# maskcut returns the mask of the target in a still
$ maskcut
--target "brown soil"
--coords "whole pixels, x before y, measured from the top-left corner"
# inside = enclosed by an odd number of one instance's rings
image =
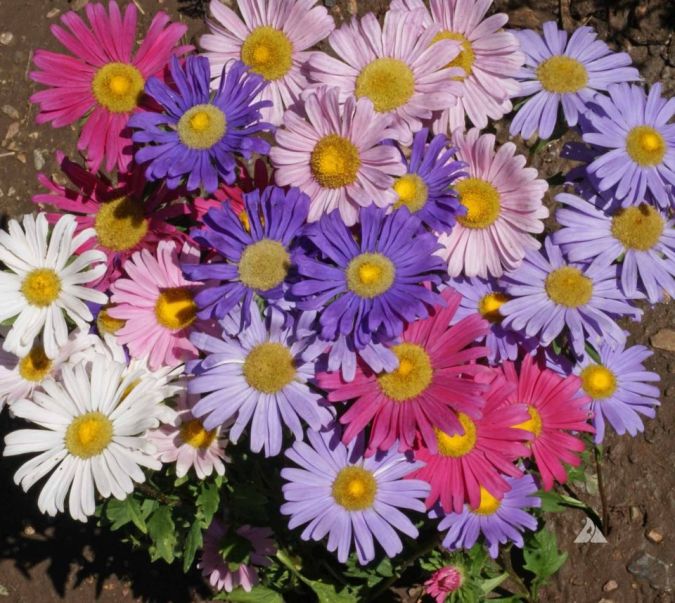
[[[586,518],[579,510],[551,516],[561,547],[569,553],[569,560],[543,594],[541,601],[572,603],[672,602],[675,585],[675,499],[675,427],[675,354],[657,349],[647,366],[662,375],[662,405],[655,420],[647,421],[645,433],[635,438],[608,436],[600,467],[605,495],[604,513],[610,518],[606,544],[574,544],[575,540]],[[8,601],[28,602],[71,601],[114,601],[181,602],[203,600],[209,596],[196,572],[184,578],[178,569],[150,563],[143,552],[135,553],[113,533],[100,532],[92,523],[81,525],[64,518],[50,519],[38,513],[32,496],[24,496],[11,480],[17,463],[5,460],[0,463],[0,480],[6,492],[0,499],[0,586],[5,588]],[[27,77],[34,48],[59,49],[48,28],[69,8],[81,8],[87,0],[1,0],[0,5],[0,210],[4,217],[32,210],[29,197],[37,191],[36,171],[57,172],[54,151],[74,152],[75,128],[57,131],[34,124],[35,110],[27,100],[35,88]],[[552,18],[570,29],[583,23],[595,27],[615,48],[629,51],[647,82],[663,81],[665,94],[675,92],[675,39],[671,25],[675,22],[675,5],[667,0],[495,0],[496,9],[509,11],[513,27],[535,27]],[[147,25],[154,11],[163,8],[190,26],[191,36],[203,31],[204,0],[138,0],[146,14],[141,23]],[[650,339],[663,328],[675,326],[675,309],[672,303],[646,311],[642,323],[629,325],[632,343],[650,344]],[[388,7],[388,0],[329,0],[324,2],[339,19],[372,10],[381,14]],[[557,140],[536,154],[530,161],[546,178],[568,169],[558,155],[562,142]],[[578,490],[577,495],[603,516],[603,505],[596,487]],[[0,421],[0,433],[6,428],[6,413]],[[653,530],[662,536],[662,541],[656,544]],[[499,128],[500,138],[505,139],[504,128]],[[594,467],[589,473],[598,477]]]

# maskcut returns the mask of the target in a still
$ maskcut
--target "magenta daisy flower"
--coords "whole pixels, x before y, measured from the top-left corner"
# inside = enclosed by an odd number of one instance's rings
[[[368,98],[373,104],[376,112],[392,116],[392,126],[402,144],[411,145],[413,133],[423,128],[423,122],[431,118],[433,111],[441,111],[455,104],[461,92],[461,85],[452,78],[465,74],[461,68],[450,65],[460,52],[460,42],[445,38],[432,45],[439,28],[423,26],[424,12],[419,10],[411,11],[389,10],[384,17],[384,25],[380,25],[374,14],[368,13],[359,20],[355,19],[333,32],[329,38],[330,45],[341,60],[322,53],[316,53],[309,59],[309,76],[312,80],[340,88],[340,102],[345,102],[349,97]]]
[[[78,149],[86,152],[89,167],[95,172],[104,161],[108,172],[115,167],[124,171],[131,160],[131,139],[124,131],[130,115],[140,109],[145,82],[152,74],[160,77],[171,56],[182,54],[187,47],[176,48],[176,44],[187,30],[184,24],[170,24],[168,16],[161,11],[155,15],[144,39],[135,54],[137,10],[130,2],[122,15],[115,0],[109,3],[107,12],[102,4],[87,4],[85,10],[89,26],[72,10],[61,17],[63,27],[54,24],[50,29],[57,40],[74,56],[38,49],[33,60],[38,70],[30,74],[33,80],[49,87],[31,96],[31,102],[39,104],[40,111],[36,118],[38,123],[51,122],[54,127],[63,127],[86,117],[78,142]]]
[[[271,565],[268,557],[276,554],[276,547],[272,539],[272,532],[269,528],[255,527],[244,524],[235,530],[216,517],[211,523],[204,537],[204,545],[201,559],[197,566],[215,590],[231,592],[238,587],[249,593],[259,580],[256,567],[265,567]],[[220,552],[224,550],[236,551],[236,557],[229,558]]]
[[[199,252],[185,244],[179,261],[179,246],[176,242],[160,241],[155,255],[146,249],[134,253],[123,267],[128,277],[116,280],[111,287],[111,301],[114,305],[106,310],[112,318],[125,320],[125,324],[114,333],[117,341],[128,346],[130,355],[137,358],[148,356],[148,364],[152,370],[167,365],[172,366],[196,357],[199,353],[188,337],[189,329],[196,317],[197,307],[194,301],[195,289],[202,284],[184,279],[179,263],[198,262]]]
[[[524,62],[524,54],[520,51],[518,41],[514,34],[503,29],[508,21],[508,15],[501,13],[493,14],[485,18],[487,12],[492,8],[493,0],[430,0],[430,12],[421,0],[393,0],[391,10],[425,10],[424,22],[427,27],[433,24],[441,29],[434,36],[431,43],[446,39],[455,40],[461,44],[460,53],[447,65],[463,69],[461,75],[455,75],[452,79],[461,85],[461,93],[455,105],[443,108],[435,123],[435,132],[453,132],[458,128],[465,129],[467,116],[473,126],[482,129],[486,127],[489,119],[498,120],[513,109],[510,98],[518,92],[519,86],[515,78]]]
[[[439,569],[431,575],[429,579],[424,582],[425,593],[434,599],[438,603],[445,603],[446,599],[450,594],[459,590],[464,582],[464,577],[462,569],[458,566],[448,565]]]
[[[412,322],[401,335],[400,342],[391,348],[398,360],[398,368],[392,371],[376,374],[359,366],[354,380],[350,383],[343,380],[339,373],[325,373],[318,375],[318,385],[328,392],[328,401],[335,402],[356,401],[338,419],[346,428],[343,434],[343,442],[347,444],[371,424],[370,435],[366,455],[370,456],[378,450],[389,450],[398,439],[400,451],[411,450],[419,437],[433,453],[437,452],[436,429],[451,433],[461,430],[461,425],[454,412],[462,412],[473,419],[480,418],[486,384],[477,382],[474,377],[488,370],[474,362],[486,355],[486,347],[470,347],[476,339],[484,337],[487,330],[487,323],[477,314],[467,317],[453,327],[449,326],[462,298],[449,287],[441,293],[446,306],[437,306],[433,315],[429,318]]]
[[[176,202],[181,196],[181,191],[173,191],[162,185],[148,189],[141,169],[134,168],[132,172],[118,173],[118,183],[114,184],[104,176],[87,170],[63,156],[60,160],[61,170],[70,181],[70,185],[62,185],[42,174],[38,174],[38,180],[49,192],[33,195],[33,202],[43,206],[52,206],[64,213],[74,214],[77,224],[76,233],[92,227],[96,233],[80,250],[98,249],[104,252],[107,258],[107,270],[97,285],[97,289],[104,290],[121,275],[124,262],[136,251],[144,248],[153,251],[160,240],[171,239],[181,243],[188,239],[185,235],[168,222],[169,219],[188,214],[191,208],[184,202]],[[61,214],[47,214],[48,220],[54,224]]]
[[[208,24],[211,33],[201,36],[199,43],[211,65],[212,87],[217,88],[224,68],[226,74],[233,60],[240,60],[253,72],[263,77],[268,83],[257,99],[271,101],[271,106],[262,110],[263,120],[277,126],[281,123],[284,110],[297,102],[308,84],[304,67],[314,53],[310,49],[329,35],[334,29],[334,22],[324,6],[316,6],[316,0],[239,0],[238,5],[242,18],[218,0],[211,0],[210,11],[213,18]]]
[[[439,242],[444,246],[443,257],[447,259],[449,276],[501,276],[504,270],[512,269],[519,265],[528,249],[539,249],[540,243],[532,234],[544,232],[543,220],[550,214],[541,200],[548,188],[546,181],[537,178],[538,172],[533,168],[525,167],[526,161],[524,156],[515,154],[516,148],[513,143],[507,143],[495,150],[495,137],[491,134],[482,134],[475,128],[464,134],[457,132],[453,138],[453,143],[457,148],[457,159],[466,162],[467,177],[456,182],[453,187],[459,196],[460,204],[466,208],[466,214],[457,218],[457,223],[450,234],[439,235]]]
[[[497,375],[490,384],[489,391],[484,394],[485,401],[480,417],[474,420],[462,411],[456,416],[461,428],[448,432],[435,428],[436,453],[422,445],[414,452],[415,459],[425,462],[425,466],[411,476],[428,482],[431,486],[431,491],[425,502],[428,508],[432,508],[438,501],[445,512],[460,513],[466,501],[474,508],[480,505],[481,487],[499,500],[509,488],[504,476],[520,477],[523,473],[513,464],[517,457],[528,456],[528,449],[523,442],[532,437],[513,426],[528,419],[527,407],[524,403],[505,406],[506,396],[513,390],[501,375]]]
[[[316,221],[324,214],[338,208],[345,223],[352,225],[357,221],[359,208],[374,203],[382,208],[395,203],[397,196],[392,188],[395,176],[400,176],[406,171],[396,147],[381,144],[384,139],[396,138],[396,133],[390,129],[391,119],[388,115],[375,113],[371,102],[349,98],[341,108],[338,102],[338,88],[321,87],[305,98],[304,108],[306,120],[290,109],[284,116],[284,128],[276,131],[276,145],[270,150],[270,157],[276,169],[274,178],[279,186],[297,186],[311,198],[309,222]]]
[[[565,378],[548,369],[540,368],[533,356],[525,356],[518,373],[513,363],[505,362],[501,366],[508,382],[517,388],[507,395],[507,403],[500,408],[501,413],[515,405],[519,407],[527,405],[528,420],[510,423],[510,427],[514,427],[531,435],[532,439],[528,444],[537,467],[541,475],[545,490],[550,490],[555,482],[564,483],[567,479],[567,472],[563,463],[576,467],[581,463],[579,455],[584,449],[584,441],[569,432],[595,432],[589,423],[590,415],[590,399],[580,391],[580,379],[573,375]]]

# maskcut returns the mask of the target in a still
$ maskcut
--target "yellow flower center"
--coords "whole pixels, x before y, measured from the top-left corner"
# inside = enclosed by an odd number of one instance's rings
[[[225,115],[219,108],[211,104],[201,104],[192,107],[183,114],[178,122],[177,129],[180,140],[188,148],[201,150],[211,148],[223,138],[227,127]]]
[[[460,203],[466,208],[466,214],[457,218],[464,227],[474,229],[485,229],[492,225],[500,215],[500,196],[497,190],[490,182],[477,178],[467,178],[458,182],[454,186],[459,198]]]
[[[436,34],[432,40],[432,44],[441,40],[447,39],[459,41],[462,49],[459,53],[451,62],[446,65],[447,68],[458,67],[464,69],[465,75],[456,76],[451,79],[458,81],[462,81],[472,74],[472,69],[475,59],[475,53],[469,40],[462,34],[445,30]]]
[[[340,470],[332,485],[332,496],[337,503],[349,511],[355,511],[364,510],[371,507],[374,501],[377,490],[377,483],[372,473],[369,471],[360,467],[352,466],[348,466]]]
[[[644,203],[639,206],[634,206],[621,209],[612,217],[611,233],[625,248],[645,251],[654,247],[659,241],[664,229],[665,222],[660,213],[650,206]]]
[[[109,334],[114,334],[126,324],[125,320],[112,317],[109,313],[108,310],[117,304],[107,304],[102,307],[97,316],[96,321],[98,331],[102,334],[108,333]]]
[[[336,134],[330,134],[320,139],[315,146],[310,157],[310,169],[316,181],[324,188],[340,188],[352,184],[356,181],[361,162],[357,147],[349,140]]]
[[[144,88],[145,82],[141,72],[133,65],[117,62],[113,62],[105,65],[96,72],[92,82],[92,88],[94,96],[99,104],[113,113],[127,113],[132,111],[137,107]]]
[[[212,430],[208,430],[204,429],[203,424],[197,418],[184,423],[180,427],[180,437],[183,442],[197,449],[206,449],[211,445],[216,436],[216,429]]]
[[[125,251],[131,249],[140,243],[148,232],[148,221],[144,216],[144,210],[143,203],[127,196],[100,204],[96,215],[94,224],[99,244],[106,249],[114,251]]]
[[[263,239],[246,247],[242,254],[238,265],[239,277],[242,283],[253,290],[267,291],[281,284],[286,277],[291,264],[289,253],[280,242],[269,239]]]
[[[591,279],[583,275],[578,268],[570,266],[565,266],[552,271],[547,277],[545,281],[545,290],[550,299],[556,303],[570,308],[574,308],[582,306],[589,302],[593,293],[593,285]]]
[[[61,291],[61,282],[59,277],[54,270],[47,268],[39,268],[33,270],[26,276],[21,285],[21,291],[28,303],[34,306],[41,307],[45,307],[49,306],[58,298]]]
[[[292,66],[292,60],[293,46],[288,37],[280,30],[267,26],[262,26],[253,29],[244,42],[241,49],[241,59],[253,72],[258,74],[268,81],[282,78],[289,72]]]
[[[186,328],[195,320],[197,309],[192,291],[182,287],[176,287],[174,288],[168,288],[161,291],[155,306],[155,315],[159,324],[169,330],[176,330]]]
[[[498,323],[502,321],[503,317],[500,311],[501,306],[511,299],[506,294],[499,292],[492,292],[482,297],[479,303],[478,308],[479,312],[483,318],[493,323]]]
[[[524,430],[534,434],[535,438],[540,436],[542,429],[542,422],[541,417],[537,409],[533,405],[528,405],[527,409],[530,417],[531,418],[512,427]]]
[[[537,77],[546,91],[560,94],[577,92],[586,86],[588,82],[588,73],[585,66],[579,61],[568,56],[556,55],[542,62],[537,69]]]
[[[423,208],[428,198],[428,187],[422,178],[416,174],[406,174],[396,180],[393,186],[394,190],[398,196],[398,200],[393,207],[397,208],[405,205],[411,213],[415,213]]]
[[[438,448],[440,454],[447,457],[458,458],[466,455],[474,449],[477,439],[477,432],[475,424],[470,417],[460,412],[457,417],[464,431],[463,434],[449,435],[435,427],[435,432]]]
[[[41,382],[51,371],[53,364],[51,360],[46,355],[43,346],[39,344],[35,344],[29,353],[19,361],[19,374],[24,380],[34,382]]]
[[[100,412],[89,412],[74,419],[67,428],[65,436],[65,445],[69,453],[83,459],[87,459],[97,455],[107,448],[112,440],[113,434],[113,425],[109,418]]]
[[[610,370],[604,366],[599,364],[591,364],[582,370],[580,375],[583,391],[594,400],[607,398],[613,395],[617,387],[617,382],[615,374]]]
[[[348,288],[362,298],[373,298],[387,291],[393,284],[396,272],[393,262],[385,256],[379,253],[363,253],[354,257],[349,263],[346,270],[346,279]]]
[[[380,374],[377,379],[381,390],[387,397],[398,402],[402,402],[416,397],[426,390],[433,378],[433,370],[429,355],[422,346],[410,343],[401,343],[391,348],[399,361],[399,366],[395,371]]]
[[[414,74],[408,65],[401,60],[390,58],[378,58],[365,66],[356,78],[355,93],[356,98],[366,97],[371,100],[377,112],[390,112],[407,103],[413,95],[415,88]]]
[[[296,369],[294,361],[289,349],[280,343],[272,342],[267,342],[255,346],[246,357],[243,367],[243,374],[248,385],[260,392],[272,394],[280,391],[290,383],[296,376]]]
[[[474,514],[483,515],[493,515],[500,508],[501,502],[500,500],[496,498],[482,486],[480,486],[480,502],[478,507],[472,510]]]
[[[626,140],[626,149],[630,157],[639,165],[645,167],[658,165],[662,162],[666,152],[666,141],[660,132],[652,127],[645,125],[632,128],[628,133]]]

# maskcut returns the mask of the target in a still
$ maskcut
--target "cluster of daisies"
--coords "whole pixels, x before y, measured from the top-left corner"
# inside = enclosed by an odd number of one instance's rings
[[[212,0],[207,32],[199,41],[200,52],[180,42],[187,29],[159,12],[137,46],[136,7],[88,3],[83,16],[70,11],[51,30],[66,52],[35,51],[38,121],[60,127],[82,122],[78,143],[86,164],[59,155],[62,176],[40,176],[39,212],[0,231],[2,351],[0,355],[0,404],[30,425],[5,436],[4,456],[31,455],[14,476],[25,491],[45,477],[37,506],[50,516],[67,509],[74,519],[87,520],[101,498],[125,499],[150,471],[174,463],[176,475],[201,480],[226,473],[227,445],[238,442],[264,457],[284,456],[281,512],[303,540],[321,541],[344,563],[352,552],[363,565],[375,559],[378,544],[390,558],[405,548],[399,532],[414,540],[424,514],[439,527],[448,550],[471,548],[481,537],[494,558],[507,541],[522,547],[524,531],[536,529],[537,491],[566,482],[568,466],[578,466],[587,434],[602,443],[607,426],[635,436],[659,403],[658,377],[643,365],[652,352],[641,346],[628,347],[620,317],[640,318],[637,299],[655,303],[675,294],[675,228],[670,216],[675,203],[675,100],[663,98],[658,84],[647,90],[627,54],[614,52],[587,26],[570,36],[548,22],[542,31],[508,31],[506,14],[490,14],[491,0],[396,0],[380,22],[372,13],[337,26],[328,11],[313,0],[239,0],[237,12]],[[201,565],[216,588],[251,588],[276,546],[269,528],[231,525],[217,518],[207,532]],[[498,144],[490,125],[514,110],[510,134],[547,139],[559,123],[579,130],[582,142],[566,150],[580,165],[568,175],[569,191],[556,197],[558,230],[545,236],[547,185],[511,142]],[[222,538],[234,531],[251,549],[250,564],[229,565],[220,553]]]

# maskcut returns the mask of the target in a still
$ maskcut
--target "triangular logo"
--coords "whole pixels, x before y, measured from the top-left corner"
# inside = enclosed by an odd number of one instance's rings
[[[574,541],[574,543],[607,543],[607,541],[600,529],[594,524],[590,517],[587,517],[584,525]]]

